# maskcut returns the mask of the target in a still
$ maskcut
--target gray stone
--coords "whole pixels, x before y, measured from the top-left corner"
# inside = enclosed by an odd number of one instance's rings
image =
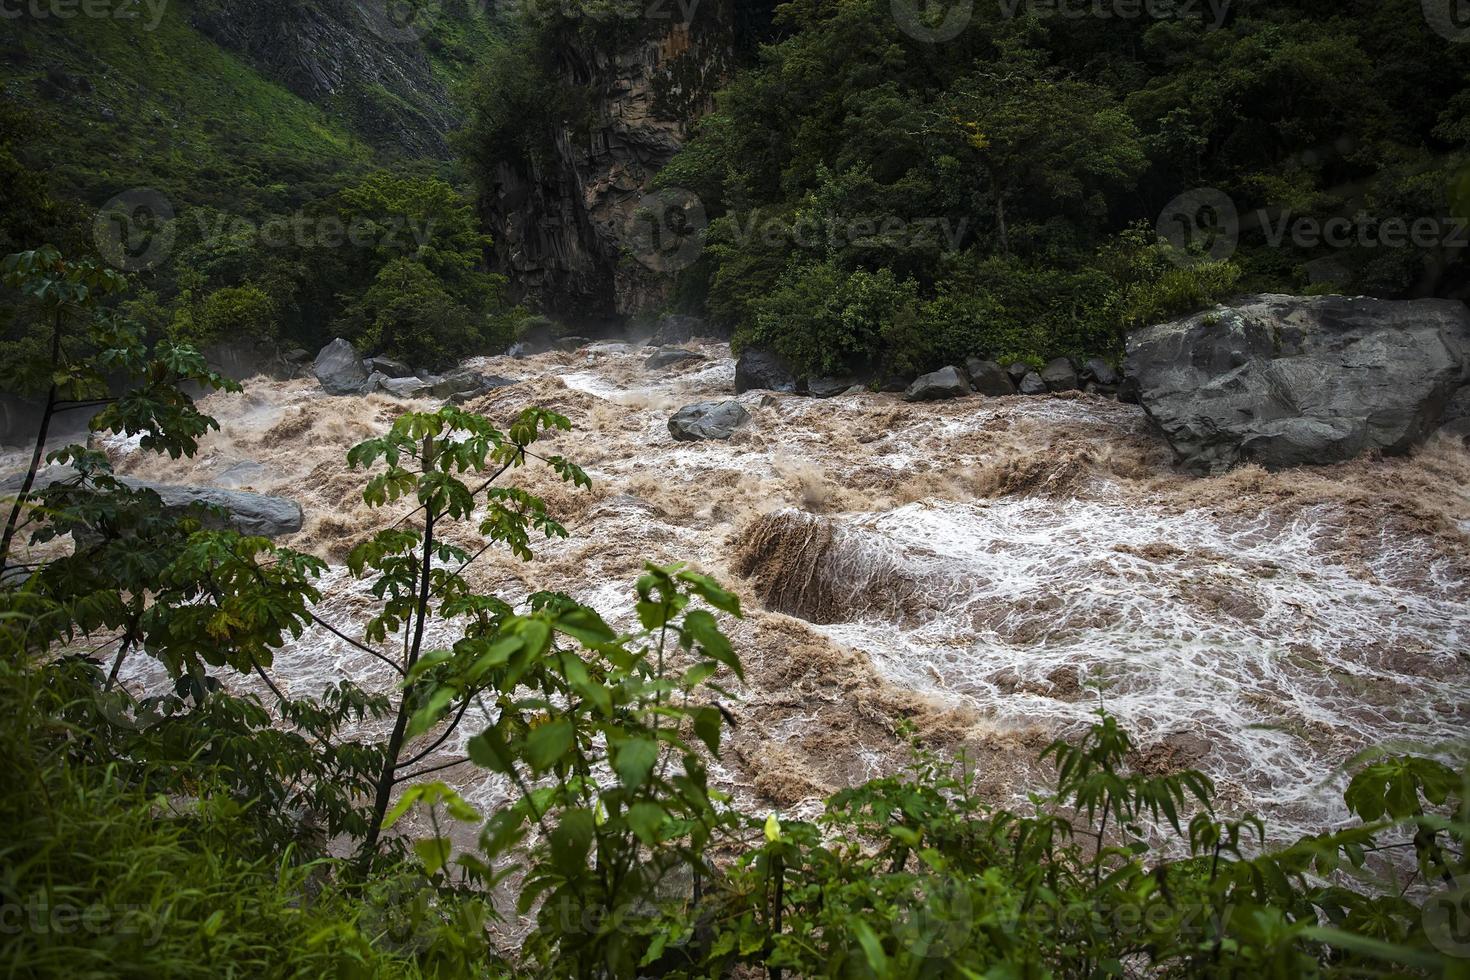
[[[919,377],[904,392],[904,400],[909,402],[949,399],[963,396],[970,393],[971,387],[957,367],[949,366]]]
[[[669,421],[668,425],[673,438],[678,441],[691,441],[730,438],[737,429],[750,420],[749,414],[738,401],[730,400],[698,403],[680,409]]]
[[[425,379],[411,376],[385,378],[379,381],[377,387],[388,394],[404,399],[426,398],[435,397],[435,384],[442,383],[442,378]]]
[[[295,501],[282,497],[220,488],[162,484],[122,477],[119,482],[135,489],[153,490],[160,497],[167,512],[180,513],[197,504],[221,508],[226,513],[223,521],[206,517],[205,526],[218,529],[230,528],[246,535],[272,537],[295,533],[302,529],[304,517],[301,506]],[[53,466],[38,472],[32,492],[38,492],[55,483],[74,478],[77,473],[69,467]],[[24,473],[15,473],[0,481],[0,496],[15,495],[23,484]]]
[[[1106,361],[1100,358],[1094,358],[1087,361],[1083,366],[1082,373],[1083,378],[1097,383],[1099,386],[1116,388],[1121,382],[1121,378],[1117,371]]]
[[[1032,372],[1032,368],[1027,364],[1023,362],[1014,362],[1006,367],[1006,372],[1013,382],[1019,387],[1026,375]]]
[[[1018,389],[1021,394],[1032,396],[1045,394],[1050,390],[1040,374],[1034,371],[1028,371],[1021,380]]]
[[[412,368],[404,362],[392,358],[381,356],[377,356],[368,359],[368,370],[379,372],[391,378],[404,378],[415,374]]]
[[[1456,395],[1449,402],[1444,413],[1440,431],[1449,436],[1458,436],[1470,444],[1470,384],[1460,388]]]
[[[1186,470],[1214,474],[1251,460],[1271,469],[1339,462],[1373,449],[1400,454],[1433,432],[1470,371],[1470,312],[1461,302],[1444,300],[1387,301],[1368,298],[1263,295],[1244,298],[1237,304],[1137,331],[1129,339],[1125,374],[1137,385],[1141,404],[1172,445]]]
[[[1017,390],[1016,385],[1005,368],[995,361],[970,358],[966,360],[966,370],[970,377],[971,383],[976,392],[991,397],[999,397],[1016,394]]]
[[[462,405],[493,390],[518,384],[517,380],[492,375],[480,377],[481,385],[476,389],[457,392],[449,397],[449,403],[457,405]]]
[[[825,377],[809,379],[807,383],[807,390],[809,395],[816,398],[829,398],[848,393],[855,387],[861,388],[852,377],[836,378]]]
[[[1069,358],[1061,357],[1049,361],[1040,372],[1040,376],[1050,392],[1061,392],[1080,389],[1080,382],[1075,365]]]
[[[339,396],[363,394],[368,389],[369,373],[363,365],[363,360],[351,343],[338,337],[319,352],[313,365],[313,372],[328,394]]]
[[[768,390],[784,393],[795,393],[798,389],[798,383],[788,363],[776,354],[758,349],[746,349],[737,361],[735,377],[735,389],[737,394],[752,390]]]
[[[706,360],[705,356],[699,353],[672,346],[667,346],[659,349],[645,361],[645,367],[652,369],[662,369],[674,366],[684,366],[694,362]]]

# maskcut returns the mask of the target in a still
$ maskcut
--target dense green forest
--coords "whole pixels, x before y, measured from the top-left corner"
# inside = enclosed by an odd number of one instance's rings
[[[89,442],[48,453],[71,474],[8,505],[0,561],[0,809],[0,970],[10,976],[832,976],[837,977],[1470,976],[1470,770],[1451,752],[1379,750],[1352,759],[1345,777],[1349,824],[1286,843],[1256,816],[1235,812],[1201,771],[1148,772],[1104,698],[1090,728],[1039,753],[1050,782],[1021,801],[987,799],[971,760],[945,756],[911,730],[911,769],[838,792],[809,820],[736,802],[713,785],[744,664],[727,633],[743,612],[737,594],[692,568],[651,566],[629,584],[638,627],[625,633],[564,593],[477,593],[461,531],[530,563],[542,542],[569,534],[552,504],[516,480],[544,466],[568,495],[590,487],[587,471],[541,444],[571,423],[535,406],[499,423],[452,406],[400,415],[341,460],[375,515],[344,563],[373,606],[358,646],[393,675],[380,690],[344,681],[311,698],[286,697],[269,674],[282,647],[316,627],[329,569],[322,559],[227,529],[205,508],[173,513]],[[1118,357],[1126,332],[1245,291],[1466,297],[1461,220],[1470,215],[1470,47],[1416,0],[1236,0],[1227,6],[1114,4],[1091,16],[973,3],[953,36],[952,9],[887,0],[790,0],[749,26],[750,52],[656,184],[698,198],[708,222],[660,311],[693,313],[813,375],[906,376],[972,356],[1036,363],[1058,355]],[[620,50],[662,26],[601,11],[610,0],[534,0],[513,11],[437,3],[422,33],[424,76],[450,93],[460,119],[443,152],[378,139],[388,129],[418,132],[422,106],[382,87],[348,85],[315,102],[205,36],[214,6],[170,3],[154,30],[121,34],[106,21],[7,22],[0,121],[1,387],[98,410],[91,433],[136,438],[143,452],[189,458],[217,425],[194,399],[238,388],[200,353],[222,341],[314,350],[334,337],[432,369],[508,348],[538,317],[512,300],[480,208],[500,164],[548,159],[557,129],[598,124],[557,55],[571,41]],[[467,741],[468,760],[513,790],[506,808],[480,813],[425,762],[472,709],[494,718]],[[115,238],[104,208],[125,190],[159,194],[142,237]],[[173,688],[138,700],[117,682],[131,659],[154,660]],[[1355,229],[1342,247],[1290,228],[1347,218]],[[22,555],[70,534],[77,551],[34,564]],[[1431,223],[1414,241],[1385,245],[1391,221]],[[452,623],[453,640],[436,646],[427,624]],[[261,16],[307,8],[277,0]]]
[[[722,93],[692,141],[659,177],[659,185],[695,194],[709,217],[701,260],[685,272],[676,301],[735,330],[737,343],[773,346],[805,371],[919,370],[977,355],[1002,359],[1114,353],[1122,330],[1206,305],[1234,290],[1463,297],[1467,89],[1470,49],[1413,1],[1240,0],[1224,4],[927,4],[794,0],[778,7],[772,39]],[[547,16],[525,32],[517,62],[489,64],[476,87],[466,151],[481,175],[503,159],[545,151],[545,125],[575,111],[576,87],[558,87],[550,53],[580,26],[576,18]],[[1402,226],[1429,222],[1411,237]]]

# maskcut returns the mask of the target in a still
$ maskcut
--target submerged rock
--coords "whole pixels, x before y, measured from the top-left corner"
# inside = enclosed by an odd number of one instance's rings
[[[676,441],[691,441],[730,438],[737,429],[750,420],[749,414],[738,401],[729,400],[698,403],[680,409],[668,422],[670,431]]]
[[[338,337],[320,351],[313,364],[313,373],[327,393],[336,396],[355,395],[367,392],[370,373],[364,365],[362,357],[350,342]]]
[[[965,396],[971,392],[970,385],[958,368],[950,366],[922,376],[913,382],[904,393],[904,400],[910,402],[948,399]]]
[[[1137,331],[1129,338],[1126,373],[1138,389],[1140,402],[1190,472],[1216,473],[1251,460],[1271,469],[1342,462],[1371,450],[1404,452],[1434,431],[1470,369],[1470,313],[1462,302],[1443,300],[1387,301],[1367,298],[1265,295],[1246,298],[1238,304]]]

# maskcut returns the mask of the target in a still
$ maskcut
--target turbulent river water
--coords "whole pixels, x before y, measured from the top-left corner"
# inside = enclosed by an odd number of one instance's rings
[[[753,419],[728,442],[675,443],[666,420],[691,401],[733,397],[734,366],[727,346],[698,347],[706,360],[676,369],[646,370],[644,349],[608,343],[578,352],[471,362],[521,382],[478,399],[470,407],[500,421],[535,403],[569,416],[576,431],[556,437],[555,450],[585,465],[595,488],[577,493],[532,468],[519,474],[522,484],[546,497],[573,535],[542,544],[532,565],[495,555],[474,567],[481,585],[515,601],[540,588],[563,589],[629,626],[632,583],[644,561],[687,561],[740,591],[749,614],[730,628],[749,673],[733,711],[739,724],[717,773],[736,795],[791,813],[811,813],[830,791],[902,766],[908,751],[895,730],[907,720],[930,745],[970,756],[988,791],[1003,800],[1037,786],[1036,752],[1058,733],[1076,732],[1102,702],[1136,732],[1145,769],[1201,768],[1217,780],[1226,812],[1253,809],[1268,817],[1278,838],[1340,823],[1341,764],[1368,745],[1441,743],[1470,731],[1470,452],[1439,439],[1412,456],[1276,474],[1249,467],[1211,480],[1180,476],[1140,409],[1091,396],[960,400],[912,406],[889,394],[855,393],[824,401],[752,392],[740,397]],[[176,482],[221,483],[298,498],[308,514],[304,532],[284,543],[339,561],[353,543],[398,515],[367,510],[344,459],[349,446],[384,429],[406,404],[385,396],[327,398],[313,381],[253,381],[244,396],[211,395],[204,405],[223,425],[191,463],[154,460],[121,444],[110,447],[122,471]],[[387,683],[371,659],[321,631],[282,652],[274,672],[292,695],[307,695],[340,678]],[[366,591],[338,570],[327,579],[325,613],[347,631],[369,615]],[[462,765],[439,775],[487,807],[507,795],[496,778]],[[139,658],[128,681],[138,688],[159,681]]]

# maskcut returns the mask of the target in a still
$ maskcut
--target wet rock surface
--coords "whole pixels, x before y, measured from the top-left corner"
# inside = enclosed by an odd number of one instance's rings
[[[735,431],[750,420],[750,415],[738,401],[704,402],[684,407],[669,420],[668,427],[675,440],[682,441],[715,440],[729,439]]]
[[[757,349],[748,349],[741,354],[735,366],[735,390],[737,394],[752,390],[768,390],[783,393],[795,393],[798,389],[797,380],[789,364],[777,354]]]
[[[364,365],[364,360],[353,345],[345,339],[337,338],[319,352],[313,364],[313,374],[328,394],[340,396],[364,393],[368,386],[370,373]]]
[[[1470,311],[1459,301],[1425,300],[1398,302],[1363,298],[1263,295],[1187,318],[1137,331],[1129,337],[1126,369],[1143,406],[1190,472],[1220,473],[1242,462],[1256,462],[1270,469],[1343,462],[1373,450],[1402,454],[1433,432],[1470,371]]]
[[[911,402],[940,400],[958,398],[971,393],[971,387],[963,374],[958,368],[951,366],[922,376],[914,381],[904,392],[904,399]]]

